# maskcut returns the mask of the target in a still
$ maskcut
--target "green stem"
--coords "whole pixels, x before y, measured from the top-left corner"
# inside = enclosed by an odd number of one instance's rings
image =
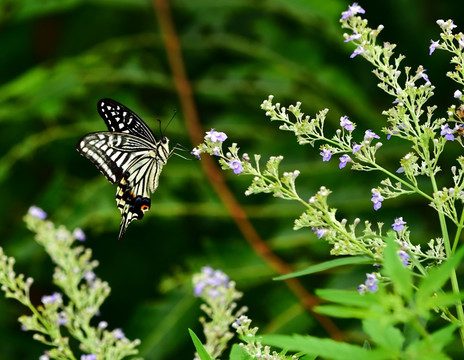
[[[454,252],[451,247],[449,236],[447,228],[445,216],[442,210],[442,206],[439,202],[435,202],[435,206],[437,207],[438,211],[439,220],[444,242],[445,249],[447,256],[447,258],[451,258]],[[457,314],[460,324],[459,331],[461,339],[462,344],[464,347],[464,310],[460,301],[456,305],[456,310]],[[459,296],[460,292],[459,284],[456,273],[454,268],[450,277],[453,293]],[[431,171],[430,177],[434,193],[438,192],[438,189],[434,175],[432,169],[429,167]],[[431,165],[429,160],[431,159],[427,158],[428,165]],[[463,221],[463,217],[461,215],[461,222]],[[460,231],[458,229],[458,234]]]
[[[462,231],[464,224],[464,208],[463,208],[457,230],[455,237],[453,242],[452,253],[455,253],[457,245],[458,245],[459,241]]]

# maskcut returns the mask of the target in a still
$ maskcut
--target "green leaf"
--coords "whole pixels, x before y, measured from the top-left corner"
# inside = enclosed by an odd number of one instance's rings
[[[231,350],[229,359],[232,360],[251,360],[253,359],[242,347],[237,344],[234,344]]]
[[[437,268],[431,269],[427,276],[424,277],[419,284],[418,289],[416,295],[416,303],[418,308],[427,311],[431,308],[426,306],[434,306],[430,301],[435,292],[441,289],[446,282],[450,277],[453,271],[457,266],[460,262],[464,254],[464,248],[461,248],[453,257],[442,264]]]
[[[341,304],[363,307],[370,307],[378,304],[378,299],[376,295],[372,293],[367,293],[361,296],[357,291],[353,291],[330,289],[316,289],[316,295],[323,299],[333,302]]]
[[[412,342],[405,352],[406,358],[412,359],[431,360],[449,360],[451,358],[441,351],[448,344],[455,340],[454,333],[458,325],[452,324],[435,332],[428,337]]]
[[[359,264],[372,263],[372,259],[368,257],[360,256],[350,257],[341,258],[325,262],[315,265],[309,267],[303,270],[295,272],[274,278],[274,280],[284,280],[290,278],[297,277],[314,273],[323,271],[337,267],[348,265]]]
[[[338,360],[354,359],[359,360],[372,360],[391,359],[391,355],[390,352],[384,350],[380,352],[376,350],[370,351],[358,346],[342,342],[338,342],[331,339],[322,339],[310,336],[295,335],[291,336],[281,335],[264,335],[261,338],[263,344],[274,346],[287,349],[291,351],[299,351],[311,355],[317,355],[323,358]]]
[[[394,239],[394,234],[390,231],[387,241],[387,246],[384,252],[384,266],[383,270],[387,276],[389,276],[393,284],[396,291],[407,299],[411,299],[412,293],[412,280],[411,271],[406,267],[402,263],[397,253],[397,246]]]
[[[386,348],[392,351],[396,351],[399,357],[405,339],[403,335],[400,330],[396,328],[392,325],[387,323],[382,319],[371,319],[373,318],[363,321],[363,329],[371,338],[376,344],[384,348]]]
[[[328,305],[321,306],[317,306],[313,309],[318,313],[332,317],[345,318],[352,318],[365,319],[374,316],[378,315],[378,314],[367,309],[363,308],[356,308],[344,306]]]
[[[188,329],[193,342],[197,352],[201,360],[212,360],[212,359],[197,336],[196,335],[191,329]]]

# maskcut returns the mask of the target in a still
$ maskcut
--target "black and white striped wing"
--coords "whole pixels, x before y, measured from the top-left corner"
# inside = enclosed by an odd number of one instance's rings
[[[148,152],[155,149],[154,145],[138,137],[129,134],[108,132],[99,132],[86,135],[79,141],[76,147],[79,153],[92,161],[111,183],[118,183],[123,179],[124,175],[131,165]]]
[[[112,99],[101,99],[97,105],[99,114],[105,122],[110,132],[117,132],[126,133],[140,137],[152,143],[156,143],[157,139],[151,130],[142,119],[141,119],[132,111],[128,108]]]
[[[119,241],[132,221],[143,218],[145,212],[150,209],[151,202],[150,196],[158,186],[158,178],[164,165],[173,152],[169,150],[169,141],[164,135],[159,142],[147,125],[132,111],[116,101],[109,99],[103,99],[98,102],[98,111],[110,131],[92,133],[85,136],[78,142],[77,147],[78,152],[92,161],[111,183],[118,184],[116,195],[116,202],[122,218],[120,226]]]

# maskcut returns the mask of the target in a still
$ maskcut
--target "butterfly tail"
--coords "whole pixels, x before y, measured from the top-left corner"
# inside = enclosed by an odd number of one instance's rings
[[[126,231],[127,227],[131,221],[128,216],[129,215],[128,212],[122,214],[122,219],[120,225],[120,230],[118,238],[118,242],[122,242],[122,238]]]

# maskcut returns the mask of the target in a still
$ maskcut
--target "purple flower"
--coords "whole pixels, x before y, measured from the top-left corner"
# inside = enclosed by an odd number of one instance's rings
[[[125,338],[125,335],[122,330],[123,329],[117,328],[113,331],[113,335],[116,339],[120,339],[120,340]]]
[[[199,297],[206,287],[207,283],[203,281],[199,281],[194,287],[194,296]]]
[[[80,360],[96,360],[97,358],[95,354],[90,354],[86,355],[81,355]]]
[[[405,251],[403,250],[399,250],[397,253],[400,258],[402,263],[404,266],[408,266],[409,264],[410,255]]]
[[[355,125],[349,120],[348,121],[348,116],[344,115],[346,116],[341,117],[340,120],[340,126],[344,128],[345,130],[352,131],[355,129]]]
[[[227,139],[227,135],[223,132],[219,132],[214,130],[216,129],[211,129],[211,131],[207,132],[206,133],[205,139],[211,139],[209,140],[213,143],[219,142],[221,143],[223,142]]]
[[[60,311],[62,312],[58,313],[58,317],[57,321],[58,325],[65,325],[69,323],[69,320],[66,313],[64,311]]]
[[[382,204],[382,201],[384,201],[384,199],[381,195],[379,190],[377,189],[372,189],[372,194],[371,201],[372,201],[374,205],[373,206],[376,211],[381,208]]]
[[[219,270],[215,270],[209,266],[202,267],[202,272],[194,280],[194,295],[197,297],[206,294],[211,297],[215,297],[219,296],[229,287],[229,283],[230,279],[225,273]]]
[[[453,134],[455,130],[450,128],[448,124],[443,124],[445,125],[441,125],[441,132],[440,134],[445,137],[446,140],[450,141],[454,141],[454,136]]]
[[[41,298],[41,300],[43,304],[51,304],[56,302],[58,303],[62,303],[62,295],[59,293],[56,292],[51,295],[46,295]]]
[[[373,131],[369,129],[365,131],[364,141],[365,140],[370,140],[375,138],[376,139],[380,139],[380,136],[379,136],[373,132],[371,132]]]
[[[198,148],[195,147],[190,153],[191,154],[195,156],[198,160],[201,160],[200,154],[203,152]]]
[[[431,55],[435,50],[435,49],[440,47],[439,41],[435,41],[431,40],[430,42],[431,44],[429,48],[429,55]]]
[[[332,153],[331,155],[331,150],[326,148],[324,148],[320,154],[322,156],[322,160],[325,161],[329,161],[331,157]]]
[[[362,146],[360,143],[359,145],[355,143],[353,143],[353,145],[352,150],[353,154],[358,152],[362,147]]]
[[[422,70],[417,74],[421,77],[428,83],[430,83],[430,81],[427,75],[425,74],[426,70],[427,69],[424,69]]]
[[[460,37],[458,40],[458,41],[460,48],[464,48],[464,38]]]
[[[28,210],[29,215],[41,220],[45,220],[47,218],[47,214],[45,211],[38,207],[34,205],[32,205]]]
[[[374,292],[378,290],[378,279],[376,275],[376,273],[367,273],[366,275],[366,279],[365,284],[368,288],[369,291]]]
[[[364,51],[364,49],[360,46],[358,45],[354,52],[350,55],[350,58],[353,58],[358,55],[363,53]]]
[[[365,282],[358,287],[358,292],[363,295],[364,294],[368,291],[371,292],[376,292],[378,289],[378,279],[376,273],[366,273],[366,278]]]
[[[361,34],[360,34],[355,31],[355,33],[344,40],[344,42],[349,42],[355,40],[359,40],[357,39],[361,38]]]
[[[404,222],[402,217],[397,217],[392,225],[394,231],[398,232],[403,230],[406,223],[407,222]]]
[[[312,230],[314,232],[315,232],[318,238],[321,239],[321,238],[326,236],[328,230],[326,229],[321,228],[317,228],[313,227]]]
[[[350,17],[354,16],[359,13],[364,14],[365,12],[366,11],[357,4],[358,3],[352,3],[354,4],[350,5],[346,11],[342,12],[342,15],[341,20],[345,20],[349,18]]]
[[[88,283],[93,283],[96,278],[96,274],[92,271],[90,270],[86,272],[83,277]]]
[[[72,236],[77,240],[83,242],[86,240],[86,236],[82,229],[81,228],[77,228],[73,230]]]
[[[243,171],[243,167],[240,161],[235,159],[231,159],[228,163],[228,166],[232,169],[235,174],[239,174]]]
[[[340,169],[344,168],[347,164],[347,162],[353,161],[352,160],[349,155],[345,154],[343,155],[339,158],[340,162],[339,167]]]
[[[435,22],[441,27],[446,30],[452,30],[458,26],[456,25],[455,25],[453,20],[450,19],[446,21],[440,19]]]

